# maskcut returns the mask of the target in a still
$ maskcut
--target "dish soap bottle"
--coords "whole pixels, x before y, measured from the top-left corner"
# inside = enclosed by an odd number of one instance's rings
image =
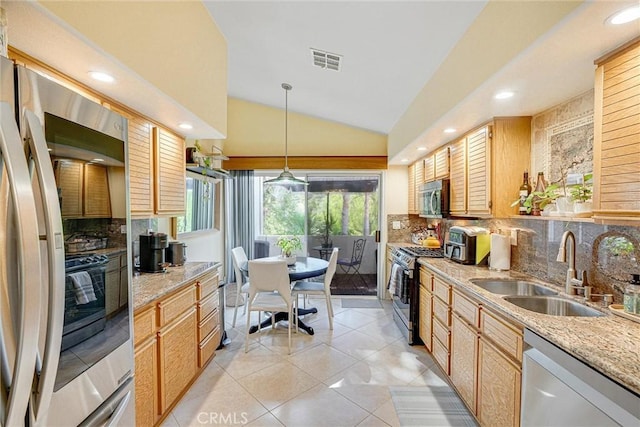
[[[628,285],[625,288],[624,296],[623,300],[624,310],[627,313],[640,315],[640,274],[632,274],[632,278]]]

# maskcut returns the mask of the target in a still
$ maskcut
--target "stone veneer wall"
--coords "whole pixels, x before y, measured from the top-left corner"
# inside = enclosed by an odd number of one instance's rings
[[[615,302],[620,302],[624,288],[632,273],[640,274],[640,227],[600,225],[594,223],[536,219],[529,217],[483,220],[440,220],[443,234],[453,225],[478,225],[494,231],[512,229],[518,229],[518,245],[511,247],[511,269],[563,287],[565,283],[567,264],[556,261],[562,234],[568,229],[576,236],[576,269],[587,271],[589,283],[594,286],[594,293],[614,293]],[[534,180],[537,172],[542,171],[550,181],[558,181],[559,169],[552,166],[562,164],[565,172],[585,173],[592,171],[593,147],[593,106],[594,92],[591,90],[566,102],[532,117],[532,167],[530,175]],[[411,231],[427,227],[427,220],[416,215],[388,215],[388,242],[411,242]],[[392,230],[393,220],[401,222],[401,230]]]

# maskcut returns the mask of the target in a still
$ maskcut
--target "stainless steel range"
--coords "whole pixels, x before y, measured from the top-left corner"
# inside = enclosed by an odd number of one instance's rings
[[[407,339],[409,344],[413,345],[422,343],[419,337],[419,265],[416,261],[419,257],[442,258],[444,254],[442,248],[408,247],[394,247],[391,251],[391,257],[392,265],[388,288],[393,297],[393,315],[396,323]]]

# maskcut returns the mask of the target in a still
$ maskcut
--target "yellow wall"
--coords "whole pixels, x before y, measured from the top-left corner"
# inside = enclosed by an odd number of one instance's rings
[[[389,134],[389,158],[393,157],[422,134],[427,129],[521,52],[580,5],[583,1],[494,1],[488,2],[484,9],[433,76],[422,89]]]
[[[224,135],[227,131],[227,50],[226,41],[203,4],[198,1],[77,1],[39,1],[41,5],[63,20],[109,54],[113,56]]]
[[[288,155],[293,156],[387,156],[387,139],[386,135],[364,130],[333,122],[299,114],[289,111],[288,118]],[[233,98],[228,98],[228,131],[224,146],[225,155],[232,157],[237,156],[275,156],[284,155],[285,147],[284,131],[285,125],[285,117],[284,110]]]

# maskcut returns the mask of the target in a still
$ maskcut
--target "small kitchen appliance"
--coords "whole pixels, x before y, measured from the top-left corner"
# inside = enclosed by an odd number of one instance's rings
[[[140,271],[153,273],[165,271],[165,250],[168,246],[168,239],[166,233],[155,233],[150,231],[150,232],[139,235],[140,245]]]
[[[486,264],[490,251],[490,235],[489,230],[481,227],[473,226],[454,226],[449,229],[449,238],[445,244],[444,255],[454,261],[463,264],[477,265],[482,264]]]
[[[166,262],[170,263],[171,266],[182,266],[186,261],[186,245],[182,242],[176,242],[169,242],[167,247],[165,250],[165,256]]]
[[[432,218],[445,218],[449,216],[449,189],[450,187],[448,179],[431,181],[420,185],[418,192],[420,211],[419,217]]]

